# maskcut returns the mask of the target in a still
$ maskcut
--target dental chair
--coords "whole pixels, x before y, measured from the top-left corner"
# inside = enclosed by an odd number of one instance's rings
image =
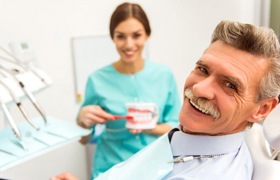
[[[252,180],[280,180],[280,154],[279,156],[280,148],[280,115],[279,117],[280,110],[280,106],[279,104],[268,117],[264,120],[263,124],[255,123],[252,128],[246,130],[245,140],[247,144],[252,155],[254,166],[254,171]]]

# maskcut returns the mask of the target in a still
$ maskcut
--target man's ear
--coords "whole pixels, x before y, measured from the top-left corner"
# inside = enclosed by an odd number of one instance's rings
[[[251,118],[248,119],[249,122],[259,122],[265,119],[276,106],[277,106],[278,102],[278,97],[274,97],[272,98],[266,99],[259,102],[252,115]]]

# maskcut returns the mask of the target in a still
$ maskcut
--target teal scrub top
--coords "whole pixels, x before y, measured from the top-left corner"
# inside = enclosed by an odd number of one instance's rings
[[[166,123],[174,127],[178,125],[178,117],[181,104],[178,93],[177,85],[172,72],[168,66],[155,63],[149,60],[145,60],[144,68],[140,71],[132,75],[122,74],[115,70],[114,66],[111,64],[97,70],[90,75],[87,82],[84,102],[81,106],[94,105],[98,105],[107,112],[116,115],[126,115],[127,112],[125,104],[132,102],[153,102],[158,106],[159,114],[158,124]],[[104,130],[98,139],[96,143],[95,155],[93,157],[93,161],[92,174],[93,178],[109,169],[114,165],[125,160],[156,139],[159,136],[141,133],[136,135],[130,133],[128,129],[125,126],[126,120],[116,120],[114,121],[107,121]],[[95,127],[93,125],[93,133]]]

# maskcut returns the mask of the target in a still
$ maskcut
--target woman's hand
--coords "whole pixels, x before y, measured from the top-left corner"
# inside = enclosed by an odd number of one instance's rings
[[[82,126],[80,127],[88,128],[93,125],[98,124],[102,124],[106,122],[108,120],[114,120],[114,119],[113,115],[110,114],[103,110],[100,106],[90,105],[88,106],[86,106],[81,109],[78,116],[78,125]]]
[[[166,133],[167,132],[173,128],[168,124],[156,124],[155,128],[151,129],[129,129],[130,133],[135,134],[143,133],[147,134],[158,135],[162,135]]]
[[[138,134],[144,131],[140,129],[129,129],[130,133],[133,134]]]
[[[54,177],[51,177],[50,180],[77,180],[79,179],[70,173],[66,172],[61,174],[60,174]]]

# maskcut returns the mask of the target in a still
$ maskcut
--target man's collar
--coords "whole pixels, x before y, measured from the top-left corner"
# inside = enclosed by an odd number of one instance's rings
[[[176,128],[177,131],[173,131],[173,135],[171,139],[171,147],[173,155],[173,156],[192,155],[202,155],[223,154],[228,153],[236,150],[240,148],[240,147],[244,141],[244,132],[241,132],[233,134],[220,136],[195,135],[193,135],[187,134]]]

